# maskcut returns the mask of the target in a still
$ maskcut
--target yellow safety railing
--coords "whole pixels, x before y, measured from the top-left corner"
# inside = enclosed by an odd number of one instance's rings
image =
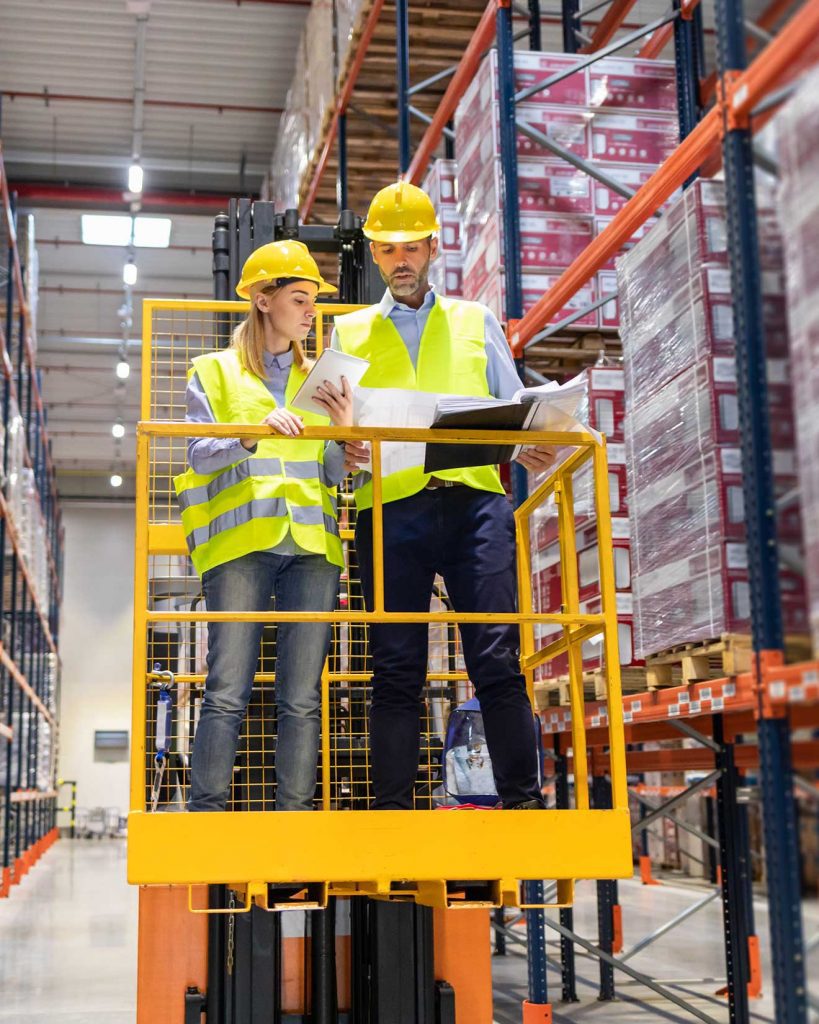
[[[586,433],[542,433],[307,427],[304,437],[341,440],[367,439],[372,445],[374,609],[364,610],[352,541],[354,509],[349,491],[340,493],[340,525],[347,563],[341,607],[332,612],[211,612],[200,610],[201,586],[189,563],[171,478],[184,469],[187,440],[196,437],[268,437],[269,427],[184,423],[184,396],[190,358],[224,344],[234,317],[248,310],[245,303],[146,300],[143,315],[143,405],[137,440],[133,724],[128,870],[132,883],[227,884],[244,893],[245,903],[279,908],[283,886],[297,894],[296,906],[323,905],[328,895],[365,894],[443,906],[520,905],[520,879],[556,879],[560,906],[571,902],[574,879],[628,877],[632,869],[605,445]],[[570,449],[571,453],[516,511],[519,605],[517,613],[459,613],[449,606],[442,587],[429,612],[391,612],[384,607],[383,520],[380,466],[383,443],[431,441],[438,443],[545,443]],[[531,812],[434,809],[433,788],[440,775],[447,712],[472,694],[455,626],[472,622],[512,622],[521,627],[521,661],[531,696],[535,670],[550,658],[569,655],[575,807]],[[419,795],[412,811],[368,811],[369,767],[366,705],[370,680],[365,633],[372,622],[429,623],[431,645]],[[242,736],[229,810],[217,813],[184,813],[189,758],[205,677],[203,654],[208,621],[251,621],[265,623],[260,662]],[[288,621],[332,622],[333,641],[322,679],[322,733],[316,809],[313,813],[273,812],[275,624]],[[612,809],[590,809],[585,748],[581,645],[602,634],[607,668]],[[597,524],[601,612],[581,613],[577,575],[573,481],[581,467],[591,467]],[[564,603],[560,613],[536,611],[532,593],[532,521],[550,501],[557,508]],[[173,749],[160,785],[157,811],[151,811],[156,693],[172,671],[177,719]],[[326,318],[352,307],[320,306],[316,326],[316,346],[326,343]],[[557,638],[538,648],[535,624],[555,629]]]

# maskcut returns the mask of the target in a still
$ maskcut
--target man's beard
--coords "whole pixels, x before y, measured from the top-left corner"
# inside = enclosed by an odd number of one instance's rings
[[[416,274],[409,272],[412,275],[403,280],[394,280],[395,274],[392,279],[379,268],[379,272],[383,281],[388,287],[393,295],[397,297],[413,295],[426,286],[428,281],[428,274],[430,262],[428,260],[421,270]]]

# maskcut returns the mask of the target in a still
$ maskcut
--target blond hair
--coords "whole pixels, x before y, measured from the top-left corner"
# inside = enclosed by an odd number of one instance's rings
[[[283,287],[276,284],[254,286],[251,290],[251,310],[247,318],[235,328],[231,341],[231,347],[237,350],[242,367],[263,380],[267,377],[264,365],[263,354],[265,350],[264,314],[255,303],[255,296],[259,291],[272,298]],[[308,358],[300,341],[292,338],[291,342],[295,367],[307,373],[312,367],[313,361]]]

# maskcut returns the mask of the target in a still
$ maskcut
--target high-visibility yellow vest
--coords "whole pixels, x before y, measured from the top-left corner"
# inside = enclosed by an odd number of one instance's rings
[[[324,472],[324,440],[284,440],[277,436],[259,440],[255,454],[213,474],[197,474],[190,468],[174,480],[182,515],[182,522],[193,565],[199,573],[252,552],[267,550],[279,544],[289,533],[302,549],[325,556],[329,562],[343,567],[342,548],[338,533],[336,490],[327,484]],[[218,423],[258,424],[278,406],[262,380],[242,367],[237,351],[228,349],[193,358],[193,366]],[[289,404],[306,375],[293,364],[286,387],[285,402]],[[328,424],[326,415],[298,411],[306,426]]]
[[[437,296],[427,320],[420,342],[417,365],[414,369],[406,346],[392,320],[382,317],[377,305],[335,318],[335,327],[342,351],[370,360],[370,364],[361,381],[361,387],[394,388],[475,396],[490,396],[486,372],[485,311],[480,304]],[[411,496],[425,487],[431,477],[420,467],[413,467],[383,477],[382,490],[384,503]],[[496,466],[485,466],[435,472],[437,478],[459,482],[480,490],[504,493]],[[357,509],[372,508],[372,485],[369,481],[355,491]]]

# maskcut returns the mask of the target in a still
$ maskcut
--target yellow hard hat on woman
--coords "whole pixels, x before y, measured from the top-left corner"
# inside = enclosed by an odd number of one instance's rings
[[[236,288],[237,294],[244,299],[250,299],[252,286],[264,282],[285,282],[293,280],[308,280],[318,285],[318,294],[328,294],[337,290],[333,285],[323,279],[316,262],[304,244],[294,240],[285,240],[265,244],[254,251],[244,263],[241,279]]]
[[[403,243],[415,241],[431,236],[440,230],[434,207],[428,195],[420,188],[407,182],[399,181],[388,186],[378,192],[371,202],[366,221],[362,229],[365,236],[373,241],[385,243]]]

